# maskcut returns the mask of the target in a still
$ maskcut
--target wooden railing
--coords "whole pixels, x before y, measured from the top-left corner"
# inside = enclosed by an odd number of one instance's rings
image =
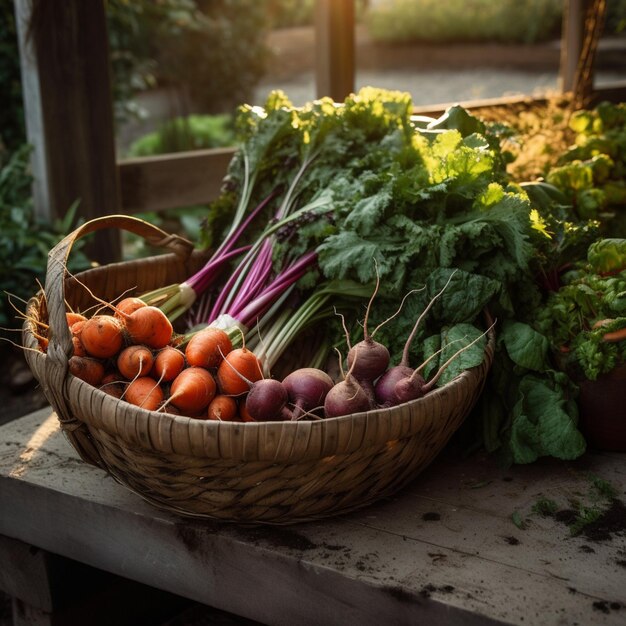
[[[19,31],[28,138],[34,149],[35,203],[37,212],[44,217],[60,216],[78,197],[82,216],[87,219],[106,213],[132,213],[208,202],[217,196],[233,149],[206,150],[119,161],[115,157],[113,114],[111,104],[110,74],[104,2],[73,0],[54,2],[47,0],[14,0]],[[354,89],[355,66],[354,25],[354,0],[317,0],[315,20],[316,38],[316,88],[318,96],[327,95],[340,102]],[[561,87],[565,92],[574,89],[581,50],[584,15],[592,0],[564,0],[565,6],[560,74]],[[119,237],[106,232],[98,234],[90,252],[98,261],[107,262],[120,257]],[[626,84],[598,91],[598,96],[621,100],[626,94]],[[438,111],[437,104],[433,102],[432,112]]]

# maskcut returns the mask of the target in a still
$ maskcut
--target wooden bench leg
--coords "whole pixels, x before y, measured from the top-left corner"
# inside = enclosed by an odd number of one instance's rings
[[[192,604],[189,600],[103,571],[40,549],[17,540],[0,535],[0,590],[11,596],[13,626],[107,626],[138,626],[157,623],[177,614]]]

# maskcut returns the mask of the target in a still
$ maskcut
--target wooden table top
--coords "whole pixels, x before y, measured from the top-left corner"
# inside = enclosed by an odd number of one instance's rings
[[[493,458],[480,454],[467,459],[448,449],[405,489],[390,498],[352,514],[326,520],[287,526],[245,526],[219,522],[190,520],[156,509],[98,469],[83,462],[60,432],[55,414],[49,407],[0,427],[0,533],[76,560],[265,624],[419,624],[455,626],[500,624],[539,625],[624,625],[626,616],[626,454],[590,452],[572,463],[545,459],[531,465],[500,469]],[[584,513],[595,522],[577,528],[573,525]]]

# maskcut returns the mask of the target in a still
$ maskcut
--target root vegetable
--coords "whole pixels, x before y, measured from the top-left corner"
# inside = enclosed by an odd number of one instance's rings
[[[123,399],[132,404],[148,410],[155,411],[160,407],[164,399],[164,392],[156,380],[148,376],[137,378],[128,384],[122,397]]]
[[[151,350],[145,346],[139,345],[132,345],[123,349],[119,354],[116,361],[117,367],[120,373],[129,380],[149,374],[153,366],[154,358]]]
[[[379,406],[384,407],[394,406],[401,403],[396,394],[396,385],[402,380],[408,379],[413,375],[415,370],[409,364],[409,354],[412,343],[423,320],[439,297],[444,293],[456,271],[454,270],[441,290],[433,297],[417,319],[406,341],[404,346],[401,360],[399,364],[388,369],[376,382],[374,386],[374,394],[376,402]]]
[[[282,384],[287,393],[289,401],[293,406],[291,413],[291,419],[296,420],[302,417],[305,413],[309,413],[318,408],[323,407],[326,396],[335,384],[332,379],[325,371],[315,368],[300,368],[290,373],[283,379]]]
[[[185,358],[183,353],[177,348],[170,346],[166,346],[157,353],[153,365],[153,375],[162,382],[172,382],[181,372],[185,366]]]
[[[263,379],[253,383],[246,397],[245,404],[248,414],[256,421],[275,421],[291,418],[291,413],[285,410],[288,399],[287,391],[284,386],[280,381],[273,379]]]
[[[232,343],[227,333],[221,329],[209,327],[194,334],[189,341],[185,349],[185,356],[189,365],[207,368],[214,368],[218,366],[223,359],[225,355],[231,352],[233,348]]]
[[[104,365],[99,361],[93,358],[78,356],[72,356],[68,361],[69,370],[71,374],[93,386],[99,386],[104,378],[105,370]]]
[[[122,320],[125,315],[130,315],[140,308],[147,306],[146,302],[137,297],[128,297],[123,299],[115,305],[114,315]]]
[[[210,403],[207,410],[207,417],[209,420],[228,421],[232,421],[238,418],[239,408],[237,402],[233,397],[221,394],[217,394]]]
[[[441,365],[433,377],[427,383],[421,375],[421,372],[428,361],[427,361],[418,368],[409,376],[399,380],[396,384],[394,390],[399,403],[403,403],[420,398],[433,389],[436,383],[449,365],[463,352],[467,350],[474,345],[480,340],[495,326],[495,321],[487,330],[465,346],[456,351],[445,363]]]
[[[108,315],[97,315],[85,321],[80,331],[80,341],[86,353],[92,357],[101,358],[111,358],[118,354],[122,348],[124,341],[122,326],[119,320],[112,316]]]
[[[132,313],[128,315],[122,313],[122,320],[131,342],[137,344],[142,344],[154,349],[160,349],[171,343],[173,332],[173,328],[171,323],[165,314],[158,308],[151,306],[145,306],[137,309]]]
[[[249,391],[251,384],[262,379],[263,375],[261,363],[254,353],[244,347],[235,349],[225,355],[217,370],[217,380],[221,393],[235,396],[243,394]]]
[[[368,320],[372,305],[378,291],[380,282],[377,272],[376,286],[368,303],[363,324],[364,339],[350,348],[347,355],[347,363],[353,375],[373,401],[374,395],[373,382],[386,371],[390,361],[389,350],[383,345],[373,339],[376,329],[370,334],[368,327]]]
[[[209,404],[216,394],[216,383],[210,372],[206,369],[194,366],[184,369],[174,380],[171,385],[169,398],[166,404],[172,404],[184,413],[188,415],[199,413],[207,408]]]
[[[325,417],[336,417],[369,410],[373,407],[369,395],[351,373],[358,358],[358,354],[356,354],[351,368],[345,376],[343,380],[337,383],[330,389],[325,398],[324,405],[324,411]]]

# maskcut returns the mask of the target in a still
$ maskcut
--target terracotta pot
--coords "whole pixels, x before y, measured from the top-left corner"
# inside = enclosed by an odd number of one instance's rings
[[[579,426],[588,443],[589,447],[605,451],[626,452],[626,365],[622,365],[609,374],[594,381],[584,381],[580,383],[579,407],[580,415]]]

